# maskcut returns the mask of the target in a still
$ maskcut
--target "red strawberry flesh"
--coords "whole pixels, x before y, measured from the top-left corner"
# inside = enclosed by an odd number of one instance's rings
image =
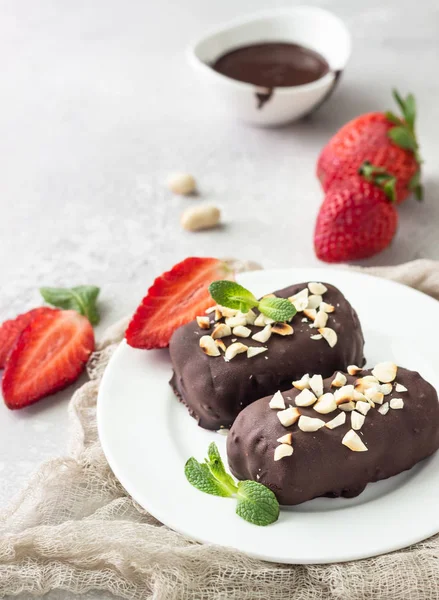
[[[5,403],[11,409],[18,409],[29,405],[68,386],[79,377],[94,347],[94,333],[90,322],[83,316],[72,310],[52,310],[34,318],[20,334],[8,358],[2,381],[2,390]]]
[[[215,280],[231,278],[231,272],[229,268],[224,262],[214,258],[189,257],[176,265],[169,271],[164,273],[155,280],[133,317],[126,332],[126,338],[129,345],[136,348],[150,349],[167,347],[173,332],[182,325],[194,319],[197,315],[202,315],[207,308],[215,304],[210,295],[208,289],[209,284]]]
[[[14,319],[7,320],[2,324],[0,326],[0,369],[4,368],[9,354],[20,334],[33,319],[44,313],[49,313],[55,309],[47,307],[40,307],[19,315]]]

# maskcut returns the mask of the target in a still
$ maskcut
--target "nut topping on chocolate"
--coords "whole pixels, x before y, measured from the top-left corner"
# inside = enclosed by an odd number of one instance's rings
[[[214,339],[210,335],[205,335],[200,338],[199,343],[200,347],[203,351],[203,352],[209,356],[220,356],[220,351],[216,344]]]
[[[343,373],[339,372],[338,371],[335,377],[331,383],[331,387],[335,387],[339,388],[343,387],[346,383],[347,381],[346,377]]]
[[[349,401],[339,405],[338,408],[343,411],[348,412],[353,411],[355,408],[355,404],[353,401]]]
[[[313,326],[313,327],[318,329],[323,328],[326,326],[328,319],[328,315],[326,312],[319,310],[314,321]]]
[[[353,430],[360,430],[363,425],[365,420],[365,416],[362,414],[354,410],[354,411],[351,412],[351,426]]]
[[[249,347],[247,351],[247,357],[250,358],[267,351],[267,348],[263,347],[259,347],[251,346],[253,347]]]
[[[349,374],[350,375],[354,376],[359,374],[362,370],[361,368],[355,365],[350,365],[347,367],[347,371]]]
[[[354,389],[354,401],[361,401],[368,402],[367,397],[356,389]]]
[[[277,447],[276,448],[274,454],[274,461],[277,461],[282,459],[293,454],[293,447],[290,445],[286,444],[282,444]]]
[[[235,316],[239,313],[239,311],[235,309],[227,308],[229,307],[218,306],[217,308],[221,311],[222,315],[227,318]]]
[[[250,329],[244,326],[239,325],[233,328],[233,334],[239,337],[241,337],[245,338],[249,337],[251,333]]]
[[[293,327],[287,323],[275,323],[271,328],[271,332],[282,336],[291,335],[295,332],[294,331]]]
[[[323,394],[324,393],[323,386],[323,379],[321,375],[314,375],[310,378],[309,383],[310,387],[312,391],[313,391],[317,398],[320,398]]]
[[[323,296],[314,294],[309,296],[308,300],[308,304],[307,308],[310,309],[317,309],[320,305],[322,302],[322,297]]]
[[[308,308],[303,311],[307,318],[311,320],[312,321],[314,321],[317,315],[317,313],[316,309],[312,309]]]
[[[309,284],[308,282],[308,287],[311,294],[323,295],[327,290],[326,286],[321,283],[315,282],[310,282]]]
[[[384,362],[376,365],[372,371],[372,375],[373,375],[382,383],[388,383],[393,382],[395,378],[397,373],[397,367],[394,363],[390,362]]]
[[[325,328],[322,328],[318,329],[319,332],[327,342],[328,343],[330,347],[334,347],[337,343],[337,335],[335,331],[331,328],[323,327]]]
[[[246,313],[245,314],[247,325],[252,325],[255,323],[256,317],[256,313],[251,309]]]
[[[332,412],[337,409],[337,405],[335,401],[333,393],[326,393],[319,397],[316,403],[314,404],[313,409],[317,412],[321,414],[328,414]]]
[[[225,320],[225,324],[232,328],[239,326],[246,326],[247,322],[245,316],[241,315],[236,315],[232,317],[227,317]]]
[[[263,329],[252,336],[252,339],[259,342],[264,343],[266,343],[271,336],[271,325],[266,325]]]
[[[327,313],[332,313],[335,311],[335,307],[332,305],[323,301],[322,301],[319,306],[320,310],[322,310]]]
[[[273,396],[270,401],[268,406],[272,409],[277,409],[282,410],[286,408],[285,402],[283,397],[280,391],[277,391]]]
[[[227,325],[223,323],[218,323],[215,327],[211,335],[212,339],[218,339],[226,337],[231,335],[232,332],[230,326]]]
[[[288,427],[292,425],[299,419],[300,415],[299,410],[295,407],[290,406],[288,409],[277,412],[277,416],[279,420],[283,426]]]
[[[232,360],[236,355],[247,351],[249,347],[239,342],[235,342],[237,343],[233,343],[226,349],[225,356],[225,360],[228,361]]]
[[[206,329],[204,330],[210,329],[210,320],[208,316],[197,316],[196,319],[198,326],[202,329]]]
[[[359,412],[363,415],[367,415],[371,407],[371,405],[367,402],[361,400],[356,402],[356,406],[355,410]]]
[[[302,415],[299,419],[298,426],[301,431],[306,432],[314,432],[320,429],[325,426],[325,422],[321,419],[310,417]]]
[[[222,339],[217,339],[216,341],[215,339],[215,344],[216,344],[218,348],[224,352],[226,351],[226,346]]]
[[[385,415],[389,412],[389,404],[390,403],[386,402],[384,404],[377,409],[380,414]]]
[[[295,400],[296,406],[303,407],[311,406],[315,403],[317,399],[315,395],[308,389],[304,389],[296,396]]]
[[[354,390],[354,385],[345,385],[338,389],[334,392],[334,396],[337,406],[342,404],[353,400]]]
[[[369,450],[362,441],[361,439],[355,431],[351,429],[345,435],[342,440],[342,444],[346,446],[351,450],[357,452],[361,452]]]
[[[390,400],[390,408],[393,409],[402,409],[404,406],[404,402],[402,398],[394,398]]]
[[[310,336],[310,339],[313,340],[318,340],[322,339],[323,336],[320,334],[317,334]]]
[[[260,313],[255,319],[253,324],[258,327],[265,327],[266,325],[274,323],[274,320]]]
[[[385,395],[391,394],[393,387],[391,383],[385,383],[387,384],[382,384],[380,387],[380,391]]]
[[[401,384],[397,383],[395,385],[395,391],[399,393],[406,392],[408,391],[406,387]]]
[[[347,413],[343,412],[339,414],[336,417],[330,421],[325,423],[325,426],[331,430],[336,428],[346,423],[346,414]]]
[[[380,385],[378,381],[375,377],[371,376],[365,376],[365,377],[357,379],[354,384],[357,391],[364,394],[367,389],[371,389],[380,390]]]
[[[309,389],[310,387],[310,379],[309,374],[304,374],[300,380],[293,381],[292,384],[295,388],[300,390]]]
[[[292,444],[292,433],[288,433],[284,435],[277,439],[277,443],[278,442],[282,444]]]
[[[382,392],[378,391],[373,388],[368,388],[365,392],[366,399],[371,401],[375,404],[381,404],[383,403],[384,395]]]
[[[307,288],[304,289],[292,296],[287,299],[296,307],[297,312],[301,312],[308,307],[308,296],[309,292]]]

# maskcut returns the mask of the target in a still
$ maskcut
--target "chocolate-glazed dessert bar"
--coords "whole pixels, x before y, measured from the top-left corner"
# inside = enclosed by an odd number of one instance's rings
[[[276,292],[275,296],[290,299],[298,311],[290,323],[275,324],[256,310],[245,314],[220,307],[177,329],[173,335],[170,344],[170,354],[174,371],[171,383],[174,391],[202,427],[215,430],[230,427],[239,413],[257,399],[280,390],[290,389],[292,380],[301,377],[305,372],[323,374],[326,378],[336,370],[342,370],[352,363],[362,366],[364,362],[363,350],[364,342],[362,331],[356,312],[338,289],[332,285],[317,283],[299,283]]]
[[[339,496],[352,497],[361,493],[368,483],[388,478],[410,468],[436,451],[439,446],[439,405],[436,390],[417,373],[389,363],[382,363],[371,370],[361,370],[353,366],[348,368],[352,375],[339,373],[323,381],[321,377],[302,377],[291,390],[260,399],[240,413],[228,435],[227,452],[230,469],[238,479],[257,481],[272,489],[281,504],[295,505],[320,496]]]

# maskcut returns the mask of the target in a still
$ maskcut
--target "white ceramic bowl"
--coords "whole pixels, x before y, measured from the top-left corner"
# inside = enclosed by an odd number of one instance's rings
[[[284,124],[300,118],[315,109],[330,95],[347,63],[351,49],[351,36],[343,22],[333,14],[320,8],[308,6],[296,7],[259,12],[233,21],[208,33],[188,48],[189,61],[199,75],[200,79],[211,88],[213,101],[218,102],[231,116],[256,125],[265,126]],[[219,56],[235,48],[255,43],[276,41],[297,43],[320,53],[328,62],[331,71],[316,81],[298,86],[275,88],[271,97],[259,108],[256,94],[262,90],[251,84],[234,80],[215,71],[210,66]]]

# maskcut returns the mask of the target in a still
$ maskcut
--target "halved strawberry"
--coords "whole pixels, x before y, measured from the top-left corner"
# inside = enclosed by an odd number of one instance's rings
[[[210,295],[208,289],[209,284],[216,280],[233,278],[233,274],[227,264],[215,258],[209,258],[189,257],[176,265],[169,271],[164,273],[155,280],[134,315],[126,331],[126,337],[128,344],[136,348],[149,349],[167,347],[173,332],[179,327],[201,315],[210,306],[215,304]]]
[[[88,359],[94,348],[94,336],[93,329],[88,319],[73,310],[50,310],[50,312],[41,313],[31,321],[19,336],[8,358],[2,381],[2,390],[5,403],[11,409],[18,409],[29,405],[48,395],[64,388],[77,379],[83,370]]]
[[[8,320],[0,325],[0,369],[4,368],[8,356],[20,334],[29,323],[40,314],[42,314],[53,311],[53,309],[46,307],[40,307],[19,315],[14,319]]]

